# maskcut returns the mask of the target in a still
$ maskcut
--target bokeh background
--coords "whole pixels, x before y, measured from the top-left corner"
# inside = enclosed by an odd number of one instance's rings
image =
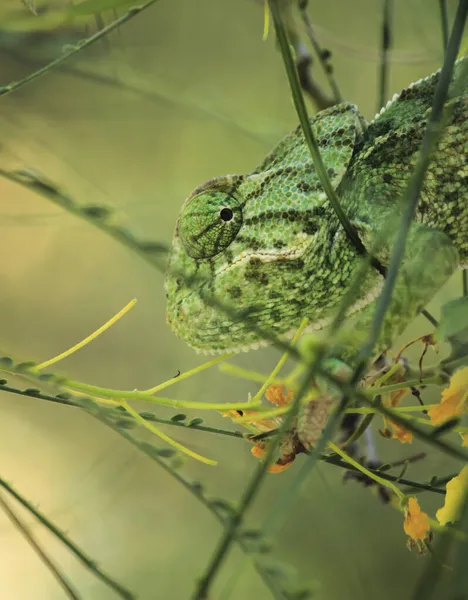
[[[81,202],[117,206],[122,222],[149,238],[169,243],[180,206],[192,188],[214,175],[249,172],[297,121],[273,34],[263,43],[263,5],[252,0],[162,0],[140,16],[37,81],[0,100],[0,163],[3,168],[27,165],[43,172]],[[113,432],[81,411],[4,393],[0,397],[0,474],[51,518],[108,571],[116,575],[144,600],[180,600],[189,598],[195,581],[208,562],[222,529],[209,512],[175,480]],[[135,296],[139,303],[122,321],[88,347],[57,366],[57,370],[79,380],[123,389],[148,388],[204,361],[174,336],[165,323],[163,276],[99,231],[63,212],[39,197],[3,180],[0,184],[0,353],[24,359],[45,360],[85,337]],[[407,552],[401,514],[380,502],[370,491],[356,484],[342,485],[342,470],[321,464],[315,468],[278,535],[274,554],[295,566],[301,578],[317,581],[319,599],[338,600],[409,598],[426,559]],[[310,2],[310,16],[322,44],[332,51],[336,76],[345,99],[355,102],[369,120],[376,111],[381,13],[382,3],[369,0]],[[396,0],[389,95],[441,66],[442,48],[438,1]],[[183,468],[187,476],[202,480],[210,494],[237,500],[256,463],[248,445],[236,440],[197,432],[169,431],[197,451],[220,460],[216,468],[189,461]],[[0,514],[0,599],[5,600],[60,600],[64,593],[5,515]],[[12,31],[5,16],[0,38],[1,84],[20,79],[61,52],[62,46],[96,30],[96,19],[38,32]],[[170,387],[172,397],[208,401],[244,401],[258,386],[223,375],[215,368]],[[106,600],[115,597],[24,512],[20,514],[87,600]],[[294,467],[267,480],[249,516],[250,524],[258,523],[304,459],[299,457]],[[263,600],[271,596],[247,563],[232,594],[232,599]],[[407,475],[421,480],[454,469],[450,461],[431,449],[425,462],[411,467]],[[268,372],[279,354],[269,349],[232,359],[237,364]],[[421,450],[419,443],[405,446],[375,436],[382,459],[393,460]],[[235,548],[217,581],[213,599],[221,592],[244,558]],[[461,294],[460,276],[455,277],[430,306],[436,315],[441,302]],[[396,344],[429,330],[420,317]],[[441,503],[441,497],[421,494],[422,508],[433,512]],[[209,424],[227,426],[226,420],[215,414],[203,414]],[[110,11],[99,16],[106,23],[114,18]],[[437,399],[437,393],[424,392],[424,400]],[[25,11],[20,1],[4,3]]]

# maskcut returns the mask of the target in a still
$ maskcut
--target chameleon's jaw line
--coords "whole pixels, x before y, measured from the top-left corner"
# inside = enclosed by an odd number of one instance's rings
[[[249,352],[253,350],[259,350],[273,344],[268,340],[261,340],[248,345],[242,346],[238,346],[227,348],[203,348],[194,346],[190,343],[188,344],[197,354],[210,355],[233,354],[240,354]]]

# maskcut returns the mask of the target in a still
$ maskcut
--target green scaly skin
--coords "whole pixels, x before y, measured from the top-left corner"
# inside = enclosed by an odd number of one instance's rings
[[[281,336],[288,336],[306,316],[313,330],[328,324],[358,271],[362,259],[344,232],[323,191],[299,126],[281,142],[252,174],[217,177],[197,188],[185,202],[177,222],[166,280],[167,319],[174,331],[196,350],[206,353],[248,351],[267,343],[251,325]],[[368,251],[379,240],[377,257],[386,264],[401,211],[401,198],[414,168],[428,118],[439,72],[415,83],[395,97],[369,125],[353,104],[344,103],[318,113],[311,121],[328,174],[345,211]],[[426,177],[392,302],[385,318],[378,347],[386,348],[432,297],[454,271],[468,265],[468,83],[457,75],[467,71],[467,57],[456,63],[449,105],[449,117]],[[359,295],[350,307],[343,340],[357,349],[367,332],[374,301],[382,286],[382,276],[370,267],[361,283]],[[213,297],[232,310],[228,314],[213,305]]]

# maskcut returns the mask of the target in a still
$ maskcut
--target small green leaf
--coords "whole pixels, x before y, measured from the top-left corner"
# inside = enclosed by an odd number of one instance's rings
[[[443,305],[441,309],[441,317],[438,329],[438,337],[443,340],[448,341],[453,345],[458,346],[468,344],[468,297],[460,297]]]
[[[203,423],[204,421],[204,419],[200,417],[199,417],[191,420],[187,425],[187,427],[194,427],[199,425]]]
[[[125,228],[120,226],[113,226],[111,229],[112,234],[116,237],[118,238],[125,243],[130,243],[134,244],[136,243],[135,238],[132,232]]]
[[[56,377],[55,374],[51,373],[42,373],[38,375],[38,379],[42,381],[51,381],[55,380]]]
[[[187,417],[185,414],[179,413],[171,417],[171,421],[177,422],[184,421]]]
[[[231,514],[235,514],[236,510],[235,506],[227,500],[220,498],[216,498],[214,499],[210,499],[209,504],[214,508],[223,512]]]
[[[11,367],[14,365],[14,362],[12,358],[7,356],[3,356],[5,357],[0,357],[0,365]]]
[[[109,216],[111,212],[110,208],[103,206],[96,205],[92,206],[87,206],[82,209],[82,213],[88,217],[94,219],[98,220],[102,220]]]
[[[271,552],[273,548],[273,542],[265,541],[263,541],[257,545],[256,551],[261,554],[267,554]]]
[[[203,486],[200,482],[196,481],[193,481],[191,485],[192,490],[197,494],[202,495],[203,491]]]
[[[154,412],[143,411],[138,414],[145,420],[150,420],[154,418],[156,416]]]
[[[167,246],[161,243],[150,241],[140,242],[139,247],[142,251],[149,254],[153,254],[166,253],[168,250]]]
[[[147,442],[142,442],[139,447],[146,453],[151,456],[158,458],[170,458],[176,455],[177,451],[171,448],[159,448]]]
[[[35,388],[28,388],[24,390],[21,392],[25,395],[32,396],[34,397],[35,395],[36,397],[41,394],[41,391],[39,389]]]
[[[32,361],[25,361],[16,365],[16,366],[15,370],[19,372],[24,372],[29,370],[36,366],[36,362]]]
[[[176,449],[170,448],[160,448],[162,449],[157,449],[158,456],[162,457],[163,458],[170,458],[176,455],[177,453]]]
[[[174,470],[176,470],[182,467],[185,463],[185,461],[183,455],[179,454],[177,454],[170,463],[170,467]]]

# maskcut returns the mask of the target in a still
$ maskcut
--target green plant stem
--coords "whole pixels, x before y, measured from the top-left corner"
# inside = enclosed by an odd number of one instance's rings
[[[0,176],[41,195],[71,214],[85,220],[116,240],[123,245],[137,254],[152,266],[157,268],[162,273],[165,269],[165,264],[161,259],[167,252],[167,246],[157,242],[140,241],[129,231],[122,227],[114,225],[107,221],[105,217],[96,216],[96,210],[101,210],[105,207],[95,206],[80,206],[69,196],[64,193],[52,182],[36,173],[29,171],[7,171],[0,168]]]
[[[110,409],[101,407],[95,402],[80,407],[80,398],[71,396],[67,399],[60,398],[42,393],[34,389],[30,394],[27,390],[23,390],[4,384],[0,384],[0,390],[6,391],[23,396],[28,396],[59,403],[70,407],[81,408],[91,416],[97,419],[136,447],[147,456],[153,460],[187,489],[214,515],[221,524],[225,524],[225,520],[210,503],[209,499],[195,491],[194,485],[183,477],[164,460],[155,453],[150,451],[150,445],[134,439],[132,435],[118,425],[113,419],[117,416],[120,421],[124,415],[119,411],[113,410],[111,419]],[[119,587],[125,593],[130,594],[121,596],[130,600],[134,597],[101,571],[94,562],[38,511],[23,498],[5,481],[0,476],[0,486],[5,488],[10,493],[29,510],[76,555],[78,559],[82,562],[99,577],[117,591]],[[175,422],[156,418],[157,422],[163,422],[168,425],[185,427],[187,429],[200,430],[245,439],[241,433],[195,425],[188,427]],[[275,583],[259,562],[255,561],[256,568],[262,578],[271,591],[274,597],[279,600],[283,600],[283,595],[279,592]],[[248,552],[247,545],[240,539],[235,539],[244,551]],[[145,415],[147,419],[152,420]]]
[[[201,502],[218,521],[221,525],[226,526],[226,519],[218,511],[212,503],[194,483],[186,479],[174,468],[165,460],[150,450],[151,445],[137,440],[127,431],[118,427],[115,423],[109,420],[105,412],[97,404],[86,411],[92,416],[111,429],[141,451],[149,458],[154,461],[188,491],[200,502]],[[257,571],[264,582],[270,590],[273,596],[278,600],[283,600],[284,597],[271,577],[266,569],[265,570],[257,559],[254,564]],[[242,537],[236,536],[234,540],[244,552],[248,553],[249,549]]]
[[[26,85],[31,83],[65,61],[69,58],[98,41],[115,29],[119,27],[157,2],[159,0],[148,0],[144,4],[130,8],[127,13],[118,18],[102,29],[91,36],[79,42],[60,56],[43,67],[35,71],[26,77],[18,81],[0,87],[0,96],[8,94]]]
[[[396,280],[405,251],[406,241],[417,205],[424,178],[429,162],[430,154],[435,144],[440,130],[433,125],[440,122],[442,111],[447,94],[456,55],[453,56],[449,54],[446,62],[437,88],[429,121],[423,140],[421,155],[405,195],[405,209],[402,216],[394,248],[391,254],[389,266],[381,293],[377,301],[376,310],[372,321],[368,339],[360,349],[355,367],[350,380],[349,391],[345,391],[334,417],[339,416],[345,411],[351,399],[356,393],[356,387],[364,373],[379,335],[393,293]],[[308,463],[313,464],[317,447],[315,447],[300,474],[296,477],[293,487],[296,492],[308,473]],[[289,504],[293,493],[284,500]],[[325,433],[320,439],[321,442],[326,437]],[[340,318],[338,317],[335,322],[339,324]]]
[[[232,437],[245,441],[245,435],[241,432],[222,429],[196,424],[189,426],[182,422],[162,418],[144,412],[139,414],[146,420],[155,422],[174,427],[179,427],[192,430]],[[20,389],[4,384],[0,384],[0,390],[26,397],[44,400],[83,410],[89,412],[88,407],[80,406],[80,398],[72,396],[67,399],[61,398],[40,392],[34,388],[30,394],[28,389]],[[18,495],[10,485],[0,477],[0,485],[8,491],[29,510],[49,529],[54,533],[52,523],[46,522],[46,518],[24,499]],[[110,409],[106,407],[106,424],[112,423],[112,429],[122,435],[118,423],[125,420],[124,414],[116,409],[112,415],[113,420],[110,419]],[[333,456],[322,454],[319,460],[347,469],[351,468],[345,463],[335,460]],[[436,487],[408,480],[401,480],[401,483],[425,490],[436,491]],[[278,429],[250,438],[261,440],[278,434]],[[77,552],[82,552],[69,540],[62,540],[75,554],[72,545]],[[93,564],[92,560],[83,553],[84,561]],[[390,481],[394,480],[393,476],[389,476]],[[446,482],[443,477],[440,482]],[[59,537],[61,532],[57,530]]]
[[[329,61],[329,55],[330,53],[321,47],[317,39],[307,12],[308,0],[299,1],[299,8],[302,20],[304,24],[308,38],[316,54],[327,79],[333,95],[334,100],[336,104],[343,102],[344,100],[336,80],[333,69]]]
[[[444,485],[453,478],[458,475],[458,471],[457,473],[453,473],[443,477],[436,478],[436,480],[431,482],[428,486],[427,491],[433,491],[438,490],[440,485]],[[415,486],[414,484],[410,484],[409,487],[403,490],[404,494],[408,496],[412,494],[420,488],[422,492],[426,490],[426,488],[421,489],[419,485]],[[404,484],[405,484],[404,480],[399,480]]]
[[[468,453],[457,447],[450,444],[439,438],[430,435],[407,418],[403,417],[397,412],[390,409],[381,404],[377,405],[368,398],[366,394],[357,389],[353,383],[346,383],[332,375],[324,369],[319,367],[318,373],[342,390],[343,393],[352,396],[358,402],[371,407],[379,413],[398,424],[401,425],[413,433],[416,437],[437,448],[446,454],[457,459],[468,463]]]
[[[281,51],[296,111],[316,170],[323,188],[334,211],[348,237],[359,254],[366,257],[368,253],[354,227],[349,220],[342,208],[338,197],[331,183],[321,157],[318,145],[311,127],[294,59],[292,55],[286,28],[283,22],[279,0],[268,0],[270,9],[273,19],[277,38]],[[387,270],[374,256],[370,256],[370,262],[375,269],[385,277]],[[421,313],[430,321],[432,325],[437,326],[437,320],[424,308]]]
[[[275,28],[277,38],[283,58],[295,106],[303,131],[304,136],[310,151],[321,184],[342,226],[356,248],[363,255],[367,254],[365,248],[355,230],[342,209],[337,194],[332,186],[320,154],[319,148],[311,127],[299,80],[295,63],[292,54],[281,12],[279,0],[268,0]]]
[[[72,395],[68,398],[63,398],[44,393],[34,388],[20,389],[4,383],[0,383],[0,391],[2,391],[28,397],[35,398],[76,408],[82,409],[84,408],[80,403],[80,398]],[[215,434],[238,438],[244,440],[244,436],[241,432],[206,426],[199,424],[188,425],[188,423],[162,418],[150,413],[142,412],[140,416],[150,422],[154,422],[172,426]],[[122,421],[127,420],[131,422],[131,418],[127,417],[115,407],[114,416],[116,420]]]
[[[415,379],[385,386],[368,388],[365,393],[371,396],[376,396],[382,394],[400,390],[408,388],[431,385],[436,385],[440,386],[446,384],[446,380],[444,376],[439,374],[430,377],[426,377],[422,379]]]
[[[429,165],[432,152],[436,145],[441,133],[441,123],[444,106],[448,96],[448,91],[453,72],[453,67],[459,50],[466,16],[456,21],[449,43],[445,60],[435,92],[431,110],[421,145],[421,149],[415,169],[403,197],[403,210],[396,239],[391,253],[389,265],[382,291],[377,301],[376,309],[368,339],[361,349],[352,383],[357,383],[362,376],[377,340],[383,320],[391,299],[399,270],[405,253],[407,237],[415,214],[427,169]]]
[[[441,23],[442,43],[444,54],[446,53],[448,43],[449,35],[448,11],[447,4],[447,0],[439,0],[440,17]]]
[[[147,81],[136,81],[131,83],[122,81],[117,77],[103,72],[94,72],[88,69],[62,63],[57,67],[57,71],[60,75],[78,78],[102,86],[106,86],[119,92],[126,92],[153,103],[172,108],[176,106],[184,111],[191,111],[195,117],[214,120],[226,127],[238,132],[251,139],[264,145],[274,143],[276,138],[274,134],[258,132],[238,121],[234,121],[224,114],[214,111],[213,107],[208,108],[189,101],[189,100],[171,93],[156,89]],[[25,57],[13,49],[4,49],[0,51],[13,60],[26,67],[37,68],[41,62],[30,57]]]
[[[398,483],[398,484],[410,486],[411,489],[425,491],[429,491],[437,494],[444,495],[446,494],[445,490],[437,487],[433,485],[416,482],[386,473],[379,470],[366,467],[368,471],[377,476],[388,481]],[[326,463],[331,464],[350,471],[359,472],[359,470],[342,459],[335,454],[328,456],[324,456],[321,460]],[[405,490],[403,493],[407,493]]]
[[[75,600],[80,600],[80,598],[67,581],[63,574],[59,570],[51,559],[47,555],[28,529],[15,513],[0,493],[0,506],[13,524],[22,534],[35,552],[64,590],[68,598]]]
[[[302,383],[280,428],[278,434],[268,446],[264,459],[256,468],[249,482],[242,495],[238,509],[230,518],[223,535],[215,551],[205,572],[199,580],[196,590],[193,596],[193,600],[206,600],[211,585],[218,571],[225,559],[239,530],[243,523],[244,517],[256,496],[267,474],[267,469],[279,447],[282,437],[290,428],[299,409],[302,399],[306,394],[316,372],[316,364],[312,364],[307,370]]]
[[[204,574],[200,580],[193,600],[204,600],[207,596],[211,584],[227,554],[238,529],[242,524],[245,514],[259,490],[264,479],[269,465],[280,444],[282,437],[290,428],[301,404],[302,399],[307,393],[309,386],[319,371],[321,362],[325,357],[328,347],[318,344],[315,356],[308,364],[301,384],[288,412],[274,438],[267,447],[266,455],[263,462],[257,467],[248,484],[241,499],[239,509],[229,522],[224,535],[220,541]],[[300,488],[307,472],[313,467],[320,456],[346,408],[350,397],[344,396],[341,400],[337,409],[332,413],[318,442],[309,455],[306,463],[294,480],[291,493],[291,487],[288,488],[287,494],[283,494],[277,503],[277,507],[274,511],[275,519],[289,505]],[[359,282],[357,278],[343,300],[331,326],[332,334],[336,332],[342,323],[345,312],[352,301]],[[273,519],[267,519],[267,524],[270,525]]]

